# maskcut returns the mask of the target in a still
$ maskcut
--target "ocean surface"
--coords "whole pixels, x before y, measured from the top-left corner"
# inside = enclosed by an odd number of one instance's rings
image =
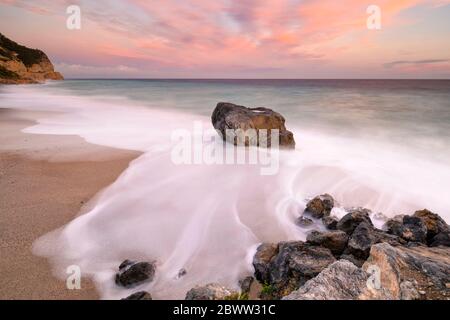
[[[307,199],[322,193],[330,193],[338,203],[332,214],[341,217],[349,207],[363,206],[372,210],[375,223],[380,228],[386,218],[398,214],[411,214],[416,210],[427,208],[450,220],[450,81],[416,80],[69,80],[41,85],[0,87],[0,107],[57,112],[36,118],[37,123],[23,131],[38,134],[76,134],[94,144],[139,151],[143,153],[98,199],[92,211],[76,219],[63,228],[38,239],[34,246],[34,253],[50,258],[59,276],[64,277],[67,265],[80,265],[83,274],[93,277],[103,298],[120,298],[142,289],[148,290],[157,299],[182,299],[187,291],[194,286],[214,282],[237,288],[239,279],[252,273],[251,259],[259,242],[304,239],[309,230],[296,225],[295,220],[303,210]],[[261,164],[220,164],[216,163],[176,164],[173,160],[174,141],[172,133],[183,130],[196,138],[195,128],[200,124],[206,131],[212,128],[210,117],[215,106],[221,100],[251,107],[270,107],[285,116],[287,128],[295,134],[296,150],[279,152],[276,174],[261,175]],[[119,264],[127,258],[142,260],[156,260],[158,266],[155,280],[136,288],[124,290],[116,286],[113,279]],[[184,277],[177,276],[181,269],[188,271]],[[199,140],[204,147],[209,143]],[[319,222],[313,228],[322,228]]]

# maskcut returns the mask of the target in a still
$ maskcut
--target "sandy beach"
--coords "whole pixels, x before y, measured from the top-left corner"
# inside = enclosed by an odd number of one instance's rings
[[[84,277],[81,290],[68,290],[64,281],[53,276],[51,268],[46,259],[32,255],[32,246],[34,241],[41,236],[66,224],[89,205],[89,200],[114,181],[128,165],[130,161],[137,157],[138,153],[114,149],[93,145],[76,136],[35,135],[24,133],[20,130],[33,124],[32,119],[43,115],[30,112],[14,111],[0,108],[0,189],[1,193],[0,206],[0,273],[2,277],[2,284],[0,288],[0,299],[98,299],[98,294],[92,282]]]

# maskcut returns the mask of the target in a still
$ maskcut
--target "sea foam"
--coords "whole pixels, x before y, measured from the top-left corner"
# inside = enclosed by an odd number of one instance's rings
[[[251,259],[259,243],[287,240],[304,240],[308,231],[296,226],[295,220],[304,209],[306,199],[325,192],[330,193],[340,205],[332,211],[338,217],[346,213],[344,207],[363,206],[385,215],[408,214],[425,207],[438,213],[449,221],[448,191],[450,187],[450,171],[449,166],[413,151],[407,152],[386,141],[369,141],[355,137],[328,135],[318,131],[301,129],[291,125],[297,141],[297,150],[280,153],[280,166],[278,174],[271,176],[261,176],[259,165],[176,165],[171,160],[171,132],[176,129],[191,129],[193,121],[200,121],[206,126],[210,125],[210,118],[192,113],[151,108],[121,97],[88,97],[75,95],[71,92],[41,92],[39,87],[9,88],[1,94],[0,106],[29,110],[53,111],[52,115],[37,119],[37,124],[27,128],[23,132],[38,134],[78,135],[91,143],[112,147],[143,152],[115,182],[100,194],[91,210],[63,227],[37,240],[34,245],[33,253],[50,258],[58,275],[64,279],[66,267],[74,264],[80,266],[83,274],[93,278],[103,298],[110,299],[122,298],[138,290],[148,290],[155,299],[182,299],[188,290],[197,285],[215,282],[237,288],[239,279],[253,272]],[[157,260],[157,271],[154,281],[132,289],[118,288],[114,282],[114,275],[123,259]],[[188,271],[183,277],[176,277],[181,269]]]

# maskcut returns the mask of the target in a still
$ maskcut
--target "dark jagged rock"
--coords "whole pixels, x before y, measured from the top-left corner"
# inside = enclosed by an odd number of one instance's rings
[[[427,230],[426,238],[428,243],[438,234],[444,232],[450,232],[450,228],[448,224],[438,215],[426,209],[414,212],[413,217],[420,218],[424,224]]]
[[[155,262],[150,263],[148,262],[136,262],[128,260],[124,260],[119,267],[119,271],[116,275],[115,280],[116,284],[126,287],[131,287],[147,281],[152,281],[154,277],[156,268]]]
[[[152,300],[152,298],[151,294],[145,291],[140,291],[135,293],[134,293],[127,297],[122,299],[123,300]]]
[[[407,241],[415,242],[426,243],[427,235],[427,229],[422,219],[418,217],[412,216],[397,216],[387,222],[384,227],[389,233],[400,237]]]
[[[325,216],[322,218],[322,222],[327,229],[332,230],[337,230],[337,225],[339,221],[339,219],[333,216]]]
[[[443,246],[450,247],[450,233],[449,231],[445,231],[445,232],[438,233],[437,235],[432,238],[429,245],[432,247]]]
[[[301,241],[294,241],[292,242],[279,242],[277,250],[270,250],[271,254],[275,252],[275,255],[264,261],[270,261],[264,267],[258,266],[258,269],[263,269],[265,274],[259,272],[255,274],[256,279],[262,283],[270,285],[273,290],[273,296],[278,298],[287,294],[318,274],[318,273],[336,260],[329,249],[308,244]],[[261,261],[261,259],[256,260]]]
[[[255,279],[251,276],[249,276],[239,281],[239,284],[241,289],[241,293],[244,294],[249,294],[250,292],[251,287]]]
[[[235,291],[215,283],[211,283],[204,286],[198,286],[188,291],[186,295],[185,300],[224,300],[228,297],[239,294]]]
[[[365,222],[371,225],[373,225],[371,221],[370,216],[371,211],[367,209],[363,208],[356,208],[358,209],[353,209],[349,211],[349,213],[344,216],[337,224],[337,229],[345,232],[349,235],[351,235],[356,228],[360,223]]]
[[[212,114],[212,123],[215,129],[220,132],[224,140],[236,145],[240,141],[244,141],[244,136],[239,140],[234,137],[227,137],[226,130],[232,130],[236,134],[240,133],[236,130],[246,131],[253,128],[259,134],[261,130],[267,130],[267,139],[264,139],[268,147],[272,146],[271,138],[270,134],[272,130],[279,130],[279,147],[295,149],[295,143],[293,133],[287,130],[285,126],[285,120],[282,115],[268,108],[249,108],[229,103],[219,102]],[[250,141],[246,141],[245,145],[264,146],[264,142],[255,137],[251,139],[247,137]]]
[[[182,268],[183,269],[180,269],[178,273],[176,278],[179,279],[186,275],[187,273],[186,269]]]
[[[358,267],[362,267],[365,262],[365,260],[357,258],[354,256],[348,253],[345,253],[340,256],[340,260],[346,260],[352,263],[356,266]]]
[[[347,244],[348,240],[348,236],[345,232],[341,231],[335,231],[323,232],[313,231],[307,235],[307,243],[314,245],[321,246],[327,248],[336,256],[342,254]]]
[[[270,278],[270,263],[275,256],[278,252],[278,245],[274,244],[264,243],[257,248],[257,251],[253,259],[253,264],[255,271],[255,276],[260,282],[264,283],[269,282]]]
[[[354,264],[344,260],[340,260],[330,265],[325,269],[316,277],[310,280],[297,290],[282,299],[285,300],[353,300],[358,298],[363,292],[366,287],[366,282],[368,278],[367,273],[354,265]]]
[[[314,221],[313,220],[302,215],[296,220],[296,224],[301,227],[308,227],[313,225],[314,223]]]
[[[309,201],[306,206],[305,213],[309,213],[310,214],[315,218],[321,218],[324,216],[329,216],[334,206],[334,199],[328,194],[325,194],[318,196]]]
[[[400,236],[404,239],[408,241],[426,243],[427,229],[421,218],[408,216],[403,217],[403,222],[402,231]]]
[[[383,230],[384,230],[390,234],[397,235],[401,234],[401,231],[403,223],[403,219],[405,215],[397,215],[392,218],[388,220],[387,221],[383,226]]]
[[[365,222],[361,222],[356,228],[350,237],[348,244],[346,253],[349,253],[358,259],[366,260],[369,255],[371,246],[378,241],[375,231],[372,225]]]

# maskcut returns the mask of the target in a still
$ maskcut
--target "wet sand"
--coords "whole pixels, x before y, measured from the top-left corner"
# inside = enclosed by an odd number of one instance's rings
[[[33,124],[32,119],[42,115],[30,112],[20,112],[0,108],[0,276],[1,280],[0,299],[98,299],[99,297],[92,282],[88,278],[83,278],[80,290],[67,290],[65,280],[54,277],[50,266],[46,259],[33,255],[32,244],[39,237],[64,225],[69,222],[89,205],[89,201],[104,188],[112,183],[139,153],[114,149],[90,144],[76,136],[35,135],[23,133],[20,130]]]

